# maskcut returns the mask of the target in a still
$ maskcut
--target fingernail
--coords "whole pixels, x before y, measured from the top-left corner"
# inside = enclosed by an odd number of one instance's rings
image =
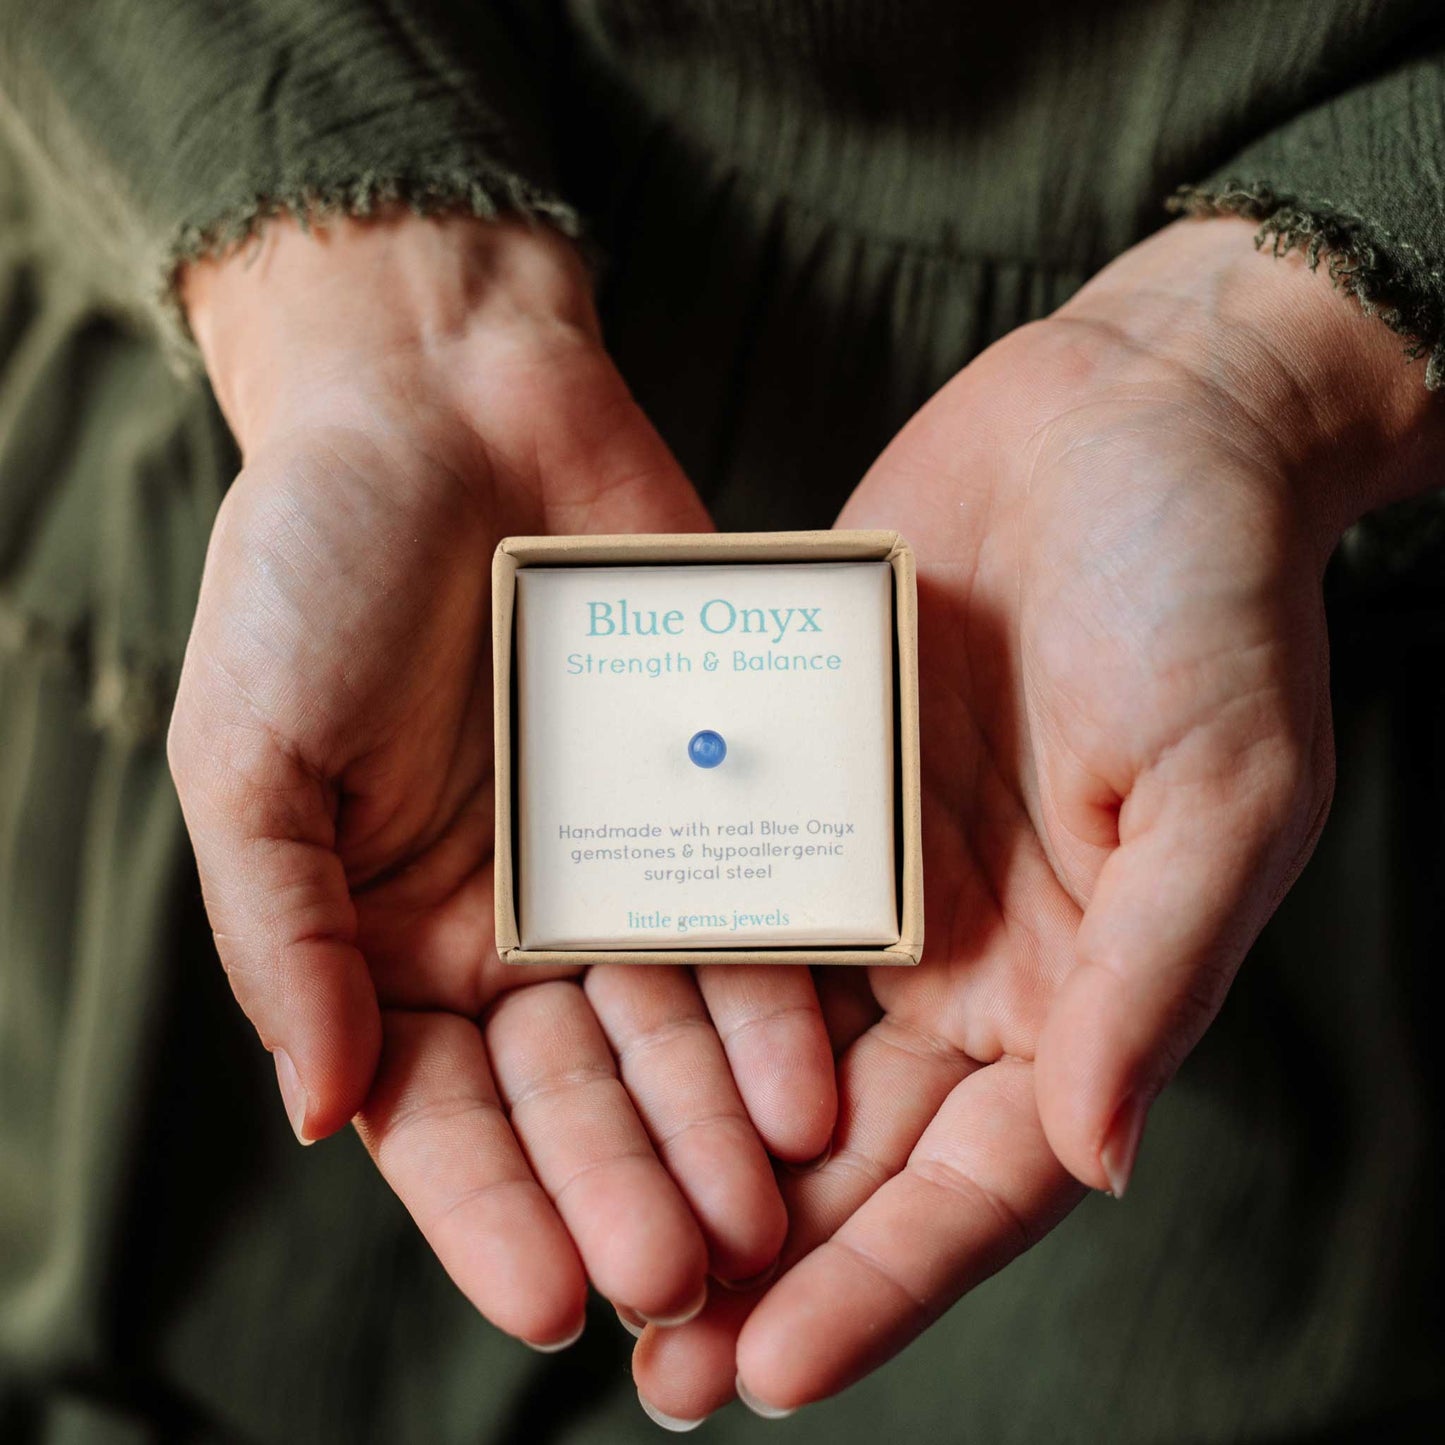
[[[523,1343],[536,1352],[544,1354],[552,1354],[560,1352],[575,1344],[581,1337],[585,1329],[585,1318],[572,1335],[559,1341],[547,1343],[539,1343],[523,1339]]]
[[[791,1173],[796,1174],[808,1173],[822,1168],[832,1157],[832,1145],[831,1140],[822,1153],[812,1159],[800,1162],[784,1162],[783,1167]]]
[[[614,1306],[618,1319],[625,1329],[635,1338],[640,1338],[645,1330],[647,1321],[637,1314],[623,1305]]]
[[[313,1139],[307,1137],[304,1127],[309,1104],[309,1097],[300,1079],[294,1064],[285,1050],[277,1048],[273,1055],[279,1087],[288,1118],[296,1138],[304,1146],[314,1143]]]
[[[693,1430],[703,1423],[706,1416],[691,1420],[667,1415],[649,1402],[638,1390],[638,1398],[641,1408],[650,1419],[661,1428],[676,1433],[685,1433]]]
[[[739,1375],[735,1380],[735,1389],[739,1399],[747,1409],[764,1419],[775,1420],[786,1418],[795,1413],[794,1409],[778,1407],[767,1404],[749,1392],[744,1385]]]
[[[695,1303],[685,1310],[675,1315],[666,1317],[647,1316],[638,1312],[641,1319],[660,1328],[673,1328],[688,1323],[701,1313],[707,1302],[707,1287],[705,1281]]]
[[[737,1280],[729,1280],[715,1276],[716,1282],[723,1288],[733,1292],[744,1292],[758,1288],[776,1276],[780,1267],[780,1257],[775,1257],[771,1264],[763,1270],[753,1276]]]
[[[1132,1094],[1119,1106],[1100,1154],[1100,1162],[1110,1184],[1110,1192],[1115,1199],[1123,1198],[1134,1168],[1147,1114],[1147,1101],[1140,1094]]]

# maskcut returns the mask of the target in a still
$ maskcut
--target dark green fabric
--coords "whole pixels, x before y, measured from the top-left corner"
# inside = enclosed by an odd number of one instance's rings
[[[1184,212],[1234,212],[1262,222],[1261,238],[1273,240],[1275,250],[1305,247],[1314,263],[1326,255],[1332,278],[1427,354],[1426,381],[1433,390],[1445,385],[1445,208],[1442,204],[1445,150],[1445,103],[1442,99],[1442,58],[1438,52],[1409,59],[1308,109],[1248,145],[1221,170],[1179,196],[1174,208]],[[1271,100],[1288,114],[1289,97]]]
[[[526,64],[540,39],[523,34],[503,7],[473,7],[458,26],[445,4],[405,5],[379,0],[258,0],[137,3],[133,0],[68,0],[61,8],[8,0],[0,9],[0,84],[20,146],[43,177],[64,189],[72,246],[88,245],[93,269],[117,302],[143,309],[163,304],[175,261],[236,239],[282,204],[363,211],[382,200],[401,197],[424,209],[461,203],[484,215],[501,208],[532,207],[570,231],[576,218],[547,188],[544,66]]]
[[[627,1339],[604,1308],[575,1352],[543,1360],[495,1334],[456,1295],[349,1135],[303,1153],[291,1143],[266,1060],[228,996],[207,933],[160,742],[212,518],[237,460],[202,377],[166,365],[177,334],[164,295],[175,259],[253,225],[278,203],[355,208],[396,193],[424,207],[521,205],[568,227],[580,213],[602,257],[603,322],[625,375],[727,526],[826,525],[879,448],[937,386],[993,339],[1055,307],[1107,260],[1158,224],[1182,184],[1208,205],[1245,192],[1264,222],[1288,209],[1303,236],[1344,222],[1428,347],[1440,309],[1445,91],[1435,4],[1020,0],[995,8],[816,0],[622,0],[450,9],[362,0],[89,0],[46,7],[0,0],[0,1440],[59,1442],[595,1442],[653,1438],[626,1381]],[[1319,854],[1257,949],[1218,1025],[1158,1108],[1128,1202],[1092,1199],[1040,1248],[976,1292],[910,1352],[841,1400],[766,1426],[734,1409],[706,1429],[714,1439],[1195,1442],[1418,1438],[1440,1409],[1442,1273],[1432,1158],[1443,1113],[1429,990],[1445,938],[1445,530],[1434,498],[1355,530],[1332,571],[1341,787]]]

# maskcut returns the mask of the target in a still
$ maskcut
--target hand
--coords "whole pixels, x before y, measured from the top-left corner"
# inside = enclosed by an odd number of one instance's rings
[[[917,547],[919,570],[926,943],[920,967],[870,970],[865,991],[840,978],[820,984],[839,1044],[840,1117],[829,1161],[784,1185],[791,1223],[782,1277],[760,1297],[721,1299],[685,1329],[647,1332],[633,1358],[642,1397],[673,1418],[696,1419],[732,1397],[734,1371],[754,1402],[789,1408],[836,1392],[896,1352],[966,1291],[1052,1228],[1087,1186],[1124,1194],[1150,1105],[1213,1018],[1246,950],[1306,860],[1324,820],[1333,780],[1322,569],[1343,528],[1369,506],[1429,484],[1439,421],[1424,419],[1428,397],[1393,336],[1295,261],[1260,261],[1240,221],[1179,223],[1118,260],[1052,318],[1007,336],[941,390],[877,459],[838,524],[899,528]]]
[[[699,981],[682,969],[547,970],[502,966],[493,943],[490,567],[495,543],[507,533],[699,529],[706,511],[602,351],[584,269],[564,238],[523,224],[407,218],[330,224],[319,234],[277,221],[259,251],[191,269],[184,292],[194,331],[246,462],[217,518],[172,723],[169,750],[220,955],[241,1003],[274,1057],[289,1117],[303,1143],[330,1134],[355,1116],[364,1142],[460,1287],[498,1326],[540,1346],[557,1346],[581,1329],[587,1277],[620,1308],[655,1320],[699,1307],[708,1271],[731,1280],[761,1272],[776,1256],[786,1223],[764,1144],[786,1158],[817,1155],[830,1133],[835,1100],[829,1047],[807,970],[714,970]],[[755,1065],[769,1054],[794,1061],[790,1073]]]

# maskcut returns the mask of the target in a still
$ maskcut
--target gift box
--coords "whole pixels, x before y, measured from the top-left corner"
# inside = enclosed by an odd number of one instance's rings
[[[911,548],[892,531],[505,538],[495,551],[493,571],[496,946],[509,963],[917,963],[923,942],[915,569]]]

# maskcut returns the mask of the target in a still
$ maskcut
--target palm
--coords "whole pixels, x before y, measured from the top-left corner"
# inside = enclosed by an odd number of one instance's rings
[[[918,550],[926,950],[918,968],[869,970],[866,999],[851,978],[827,978],[839,1055],[840,1118],[829,1163],[788,1185],[791,1270],[759,1301],[726,1302],[707,1328],[647,1338],[635,1362],[645,1395],[684,1415],[715,1407],[729,1392],[724,1352],[763,1399],[786,1403],[828,1395],[886,1358],[972,1286],[1053,1226],[1081,1192],[1074,1176],[1105,1187],[1100,1152],[1122,1097],[1163,1084],[1146,1044],[1160,1019],[1170,1020],[1173,1067],[1208,1022],[1238,957],[1303,858],[1328,798],[1329,733],[1318,573],[1294,540],[1282,491],[1200,404],[1163,385],[1077,393],[1047,325],[1012,336],[944,388],[885,451],[846,508],[839,525],[897,527]]]
[[[880,1008],[911,1025],[945,1021],[950,1042],[974,1059],[1032,1058],[1051,1002],[1073,965],[1079,926],[1105,866],[1167,788],[1205,788],[1221,770],[1254,770],[1259,790],[1316,812],[1327,794],[1329,723],[1318,577],[1289,550],[1279,500],[1253,465],[1192,426],[1168,398],[1105,402],[1084,411],[1055,400],[1061,420],[1039,426],[1009,472],[986,440],[973,451],[954,449],[944,508],[931,506],[920,476],[938,471],[932,429],[991,408],[990,384],[1007,382],[1006,353],[966,374],[919,419],[920,436],[902,435],[854,497],[847,521],[891,521],[920,542],[920,672],[929,697],[921,711],[929,958],[916,970],[874,970],[870,981]],[[1307,788],[1297,788],[1303,762],[1314,764]],[[1107,517],[1107,537],[1089,529]]]
[[[490,559],[499,537],[519,531],[684,530],[706,522],[699,503],[598,348],[568,342],[531,354],[466,358],[486,389],[441,396],[403,362],[345,376],[337,397],[318,383],[303,421],[249,460],[218,519],[178,705],[173,747],[219,948],[241,998],[269,1046],[302,1036],[312,1138],[357,1117],[364,1140],[460,1286],[502,1327],[537,1343],[563,1339],[580,1321],[587,1279],[618,1304],[658,1319],[690,1308],[709,1268],[732,1279],[756,1273],[774,1257],[785,1223],[772,1174],[707,1013],[760,1048],[801,1040],[807,1078],[806,972],[780,969],[750,991],[718,981],[704,1000],[684,970],[590,970],[585,995],[574,970],[505,967],[493,943]],[[815,1153],[832,1108],[797,1108],[763,1085],[742,1092],[772,1146]],[[256,934],[269,931],[267,951],[284,960],[281,982],[255,978]],[[814,1003],[816,1067],[827,1053]],[[237,879],[237,853],[255,862]]]

